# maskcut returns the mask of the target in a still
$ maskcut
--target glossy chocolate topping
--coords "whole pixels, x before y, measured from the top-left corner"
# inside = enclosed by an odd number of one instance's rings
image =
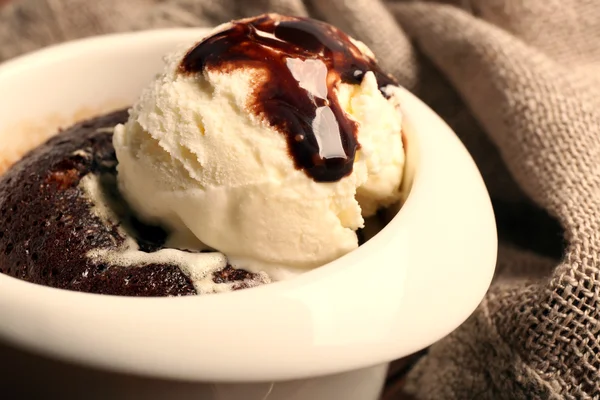
[[[304,170],[309,177],[319,182],[336,182],[351,173],[356,152],[360,147],[357,137],[357,124],[346,115],[338,101],[335,89],[340,83],[360,84],[366,72],[371,71],[375,74],[380,90],[389,85],[397,85],[395,80],[381,71],[374,59],[361,52],[346,34],[329,24],[305,18],[287,17],[274,14],[268,14],[233,22],[231,26],[205,39],[190,50],[181,62],[180,73],[195,73],[210,70],[229,72],[238,69],[254,68],[262,70],[266,76],[254,86],[250,107],[252,111],[263,118],[286,137],[290,154],[297,168]]]

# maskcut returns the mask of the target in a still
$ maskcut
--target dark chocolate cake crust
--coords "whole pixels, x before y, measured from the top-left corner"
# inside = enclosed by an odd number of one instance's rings
[[[58,288],[95,293],[132,296],[184,296],[198,293],[190,280],[176,265],[150,264],[142,266],[126,267],[102,263],[86,255],[95,249],[119,250],[127,238],[119,223],[109,223],[93,212],[94,205],[79,184],[86,175],[93,174],[98,177],[115,177],[117,161],[112,143],[112,127],[127,120],[127,112],[123,110],[80,123],[62,132],[26,155],[0,178],[0,272],[30,282]],[[159,228],[147,226],[135,221],[129,221],[141,234],[136,239],[141,250],[149,252],[159,250],[167,234]],[[229,266],[213,277],[214,283],[239,282],[234,288],[243,288],[245,279],[251,279],[253,274]]]

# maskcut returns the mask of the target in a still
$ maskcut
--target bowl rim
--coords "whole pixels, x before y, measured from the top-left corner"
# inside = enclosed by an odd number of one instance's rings
[[[477,306],[490,284],[496,259],[497,240],[492,208],[482,179],[473,161],[453,132],[430,108],[402,88],[403,107],[417,138],[409,141],[409,147],[415,146],[419,154],[419,164],[413,179],[411,192],[402,208],[383,230],[360,248],[328,264],[290,280],[232,293],[174,298],[140,298],[91,294],[51,288],[26,282],[0,274],[0,338],[50,356],[111,370],[178,379],[213,381],[256,381],[301,378],[345,371],[382,363],[418,350],[445,336],[463,322]],[[469,241],[478,240],[482,249],[468,261],[483,264],[478,273],[472,265],[460,273],[474,272],[469,290],[463,288],[465,300],[437,327],[417,312],[405,309],[420,300],[410,292],[420,269],[437,259],[431,256],[410,254],[402,255],[409,262],[396,270],[389,266],[372,267],[368,261],[395,247],[412,250],[412,246],[424,249],[426,245],[411,238],[413,234],[424,240],[422,225],[442,229],[444,224],[454,224],[456,235],[465,237],[462,247],[453,249],[443,243],[441,235],[434,240],[435,246],[462,260]],[[161,40],[176,43],[203,36],[208,30],[203,28],[177,28],[102,35],[52,46],[0,64],[0,82],[40,68],[67,56],[107,52],[115,46],[135,49],[136,44]],[[372,293],[372,307],[387,308],[391,315],[380,317],[375,324],[366,313],[358,314],[354,311],[356,293],[345,289],[340,282],[357,282],[358,277],[368,274],[374,268],[390,274],[398,280],[398,293]],[[474,194],[472,199],[458,198],[471,207],[459,207],[456,199],[437,205],[427,198],[434,186],[445,184],[435,173],[442,166],[428,154],[441,154],[440,146],[447,146],[443,151],[453,155],[455,164],[445,165],[446,179],[455,170],[467,174],[460,184]],[[193,327],[212,340],[236,341],[243,327],[243,341],[226,348],[217,346],[210,340],[194,340]],[[425,223],[427,214],[434,209],[445,216],[443,221]],[[211,362],[198,361],[198,356],[188,355],[177,337],[195,354],[204,354]],[[335,287],[336,303],[328,304],[322,301],[331,298],[331,287]],[[243,316],[236,321],[227,316],[244,308]],[[409,335],[399,335],[396,330],[406,317],[404,326]],[[368,328],[358,329],[360,319],[371,322]],[[324,304],[331,308],[326,320],[322,319]],[[455,215],[456,208],[472,214]],[[413,338],[407,343],[400,343],[403,336]],[[439,281],[432,285],[443,291]],[[356,332],[343,327],[355,327]]]

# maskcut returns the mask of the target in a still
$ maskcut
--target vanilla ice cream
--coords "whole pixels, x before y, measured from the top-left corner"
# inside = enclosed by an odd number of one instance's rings
[[[401,130],[402,121],[393,80],[379,70],[369,49],[331,26],[311,20],[269,14],[220,26],[205,39],[191,48],[183,48],[166,57],[165,70],[147,87],[131,110],[128,122],[115,128],[114,143],[118,160],[118,178],[121,191],[142,219],[167,226],[171,233],[171,245],[191,249],[208,248],[223,253],[234,266],[251,270],[266,270],[277,279],[283,269],[302,270],[320,266],[358,247],[356,230],[364,226],[364,218],[399,200],[404,158]]]

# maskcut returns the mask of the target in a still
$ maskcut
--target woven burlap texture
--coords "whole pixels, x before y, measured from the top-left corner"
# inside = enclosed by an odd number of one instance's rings
[[[502,240],[496,279],[482,304],[463,326],[435,345],[410,373],[406,389],[420,399],[519,399],[552,398],[585,399],[600,398],[600,102],[600,2],[596,0],[448,0],[444,2],[355,0],[308,1],[292,0],[271,1],[199,0],[102,0],[15,0],[0,11],[0,60],[56,42],[100,33],[172,26],[208,26],[230,19],[270,11],[313,16],[336,24],[370,45],[386,69],[392,72],[402,84],[422,98],[452,126],[475,158],[497,207]],[[564,231],[565,251],[560,253],[561,240],[550,217],[543,210],[557,220]]]

